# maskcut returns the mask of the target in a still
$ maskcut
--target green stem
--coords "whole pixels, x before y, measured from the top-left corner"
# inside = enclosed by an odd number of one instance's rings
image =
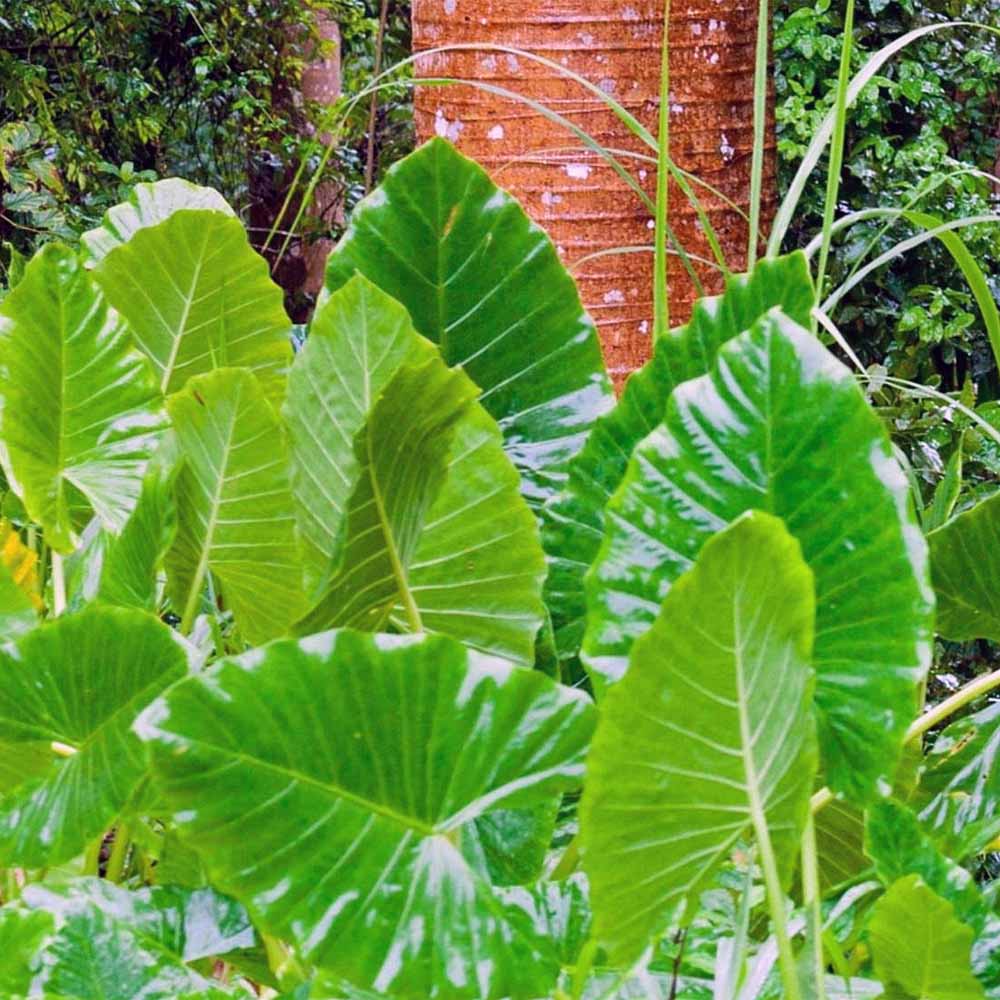
[[[785,1000],[801,1000],[801,995],[794,955],[787,927],[786,898],[782,888],[766,821],[762,815],[753,819],[760,856],[773,932],[778,946],[779,964]]]
[[[752,269],[757,259],[761,214],[766,135],[769,53],[770,0],[759,0],[754,83],[754,140],[751,176],[749,229],[747,259],[747,270]]]
[[[53,611],[54,615],[58,616],[64,613],[66,609],[66,591],[64,571],[62,556],[53,549],[51,556],[52,583],[54,604]]]
[[[850,67],[853,48],[853,35],[855,0],[848,0],[846,8],[841,56],[835,105],[835,116],[824,210],[823,235],[816,277],[817,306],[823,302],[826,273],[828,264],[845,147],[848,90],[850,85]],[[813,331],[817,330],[817,321],[813,319]]]
[[[100,855],[103,844],[103,836],[100,836],[88,846],[85,855],[82,875],[93,876],[98,876],[100,868]]]
[[[654,317],[653,334],[654,342],[668,333],[670,328],[667,256],[667,232],[669,201],[669,147],[670,109],[669,38],[670,0],[664,0],[663,35],[661,58],[661,75],[659,121],[659,134],[655,236],[654,285]]]
[[[570,842],[557,865],[553,870],[551,876],[551,881],[562,881],[569,877],[578,867],[580,860],[580,855],[578,843],[578,838],[574,837]]]
[[[906,742],[909,742],[923,735],[941,722],[979,698],[1000,686],[1000,669],[974,680],[951,696],[924,713],[910,728],[907,733]]]
[[[816,996],[817,1000],[825,1000],[825,970],[820,882],[814,818],[811,813],[807,817],[801,844],[801,865],[804,901],[807,912],[807,919],[811,925]]]
[[[903,743],[908,743],[924,735],[930,730],[966,706],[994,690],[1000,687],[1000,669],[973,680],[949,697],[921,715],[909,728]],[[814,816],[834,799],[834,794],[830,789],[824,787],[813,795],[811,803],[811,810]]]
[[[590,976],[597,950],[597,942],[593,939],[589,939],[580,952],[573,976],[572,996],[573,1000],[581,1000],[584,994],[587,981]]]
[[[180,626],[180,633],[186,636],[190,634],[195,622],[202,594],[202,590],[207,570],[207,558],[202,558],[196,568],[195,574],[191,584]]]
[[[130,844],[130,833],[126,824],[121,821],[117,827],[111,853],[109,859],[106,874],[106,878],[116,884],[120,884],[125,874]]]

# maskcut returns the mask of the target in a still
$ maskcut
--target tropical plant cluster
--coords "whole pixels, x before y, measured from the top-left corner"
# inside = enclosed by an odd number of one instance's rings
[[[658,340],[654,357],[614,402],[593,325],[551,241],[478,166],[438,139],[398,163],[357,211],[329,263],[324,292],[304,344],[294,353],[280,293],[232,209],[216,191],[174,179],[141,184],[74,248],[51,242],[18,271],[0,310],[0,456],[4,473],[0,661],[0,991],[13,998],[408,998],[679,997],[1000,996],[993,889],[974,870],[998,836],[995,706],[952,720],[1000,683],[989,673],[941,704],[924,704],[936,636],[1000,638],[996,581],[1000,509],[994,496],[923,531],[899,455],[859,381],[814,335],[816,293],[805,254],[766,258]]]

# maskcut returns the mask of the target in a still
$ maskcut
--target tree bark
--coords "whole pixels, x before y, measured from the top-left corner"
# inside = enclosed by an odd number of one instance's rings
[[[470,86],[424,87],[416,89],[417,136],[446,135],[523,202],[530,215],[547,229],[569,267],[590,254],[615,247],[652,245],[653,221],[647,208],[604,161],[585,150],[576,138],[524,105]],[[490,43],[531,51],[555,61],[595,83],[629,109],[655,136],[657,129],[664,0],[413,0],[414,50],[457,43]],[[749,0],[674,0],[670,19],[671,151],[677,164],[712,185],[746,211],[748,207],[753,137],[753,84],[757,9]],[[605,147],[649,153],[598,100],[563,75],[517,56],[479,50],[430,55],[418,61],[418,75],[485,81],[535,100],[575,122]],[[576,271],[583,299],[599,328],[609,369],[618,386],[651,355],[653,254],[633,253],[601,257]],[[742,270],[746,264],[747,222],[723,200],[695,185],[733,271]],[[671,185],[669,221],[688,254],[713,257],[694,210],[681,191]],[[673,325],[688,319],[697,290],[678,259],[672,256],[668,273]],[[763,220],[774,214],[776,168],[773,115],[769,112]],[[628,159],[633,174],[652,196],[655,188],[655,166]],[[715,268],[696,264],[707,294],[721,291],[722,279]]]

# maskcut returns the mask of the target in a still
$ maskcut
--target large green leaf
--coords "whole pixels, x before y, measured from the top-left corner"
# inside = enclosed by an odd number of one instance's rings
[[[181,207],[169,214],[164,221],[123,230],[127,240],[109,249],[92,270],[112,305],[128,320],[138,345],[152,361],[161,390],[167,394],[182,389],[191,377],[222,367],[248,367],[258,375],[268,398],[277,404],[283,395],[286,372],[291,361],[290,324],[283,307],[283,291],[269,278],[267,262],[252,249],[240,220],[218,209],[192,209]]]
[[[378,632],[391,615],[400,629],[442,631],[477,647],[529,665],[533,658],[534,640],[543,619],[541,596],[544,562],[534,518],[519,494],[517,473],[503,454],[495,421],[474,401],[479,391],[460,369],[448,369],[435,349],[411,330],[413,363],[401,364],[385,385],[355,437],[353,461],[345,465],[355,478],[339,530],[342,543],[312,610],[298,627],[306,633],[347,626]],[[349,297],[359,289],[376,312],[387,306],[371,286],[351,284],[341,294]],[[388,350],[401,354],[399,328],[392,324]],[[368,347],[378,358],[384,352],[374,323],[375,339]],[[342,326],[337,347],[358,327]],[[351,413],[343,422],[352,429],[358,419]],[[301,414],[297,419],[300,439],[304,434]],[[387,311],[395,315],[401,308],[393,304]],[[308,450],[299,462],[309,462]]]
[[[307,571],[312,582],[322,581],[338,551],[346,508],[361,472],[355,442],[379,397],[402,365],[425,363],[437,355],[433,345],[417,334],[404,307],[366,280],[358,275],[330,297],[315,314],[308,337],[291,370],[283,413],[289,433],[293,488]]]
[[[27,905],[61,920],[86,913],[96,907],[113,920],[126,924],[137,934],[156,941],[184,962],[192,962],[255,946],[256,936],[245,909],[241,905],[209,888],[189,890],[173,886],[144,887],[136,891],[129,891],[104,879],[79,878],[54,886],[36,884],[27,889],[23,898]]]
[[[891,799],[870,806],[866,816],[865,849],[874,862],[879,876],[887,885],[908,876],[919,876],[928,887],[951,906],[957,919],[969,926],[974,936],[970,962],[972,970],[984,985],[1000,988],[1000,920],[968,871],[942,853],[935,842],[922,828],[917,816],[908,808]]]
[[[681,383],[708,373],[722,344],[748,329],[770,309],[779,306],[788,317],[807,327],[815,295],[806,257],[800,252],[782,258],[760,261],[752,273],[728,278],[723,296],[704,298],[696,302],[690,321],[657,341],[652,359],[627,381],[621,400],[613,410],[597,420],[581,452],[571,462],[565,490],[545,508],[544,547],[550,558],[550,574],[546,583],[545,600],[552,611],[558,650],[563,659],[577,654],[583,638],[586,614],[584,575],[598,553],[603,535],[604,509],[621,482],[634,449],[662,420],[670,393]]]
[[[406,306],[418,331],[439,346],[448,365],[461,365],[483,392],[482,403],[503,429],[507,452],[523,475],[525,495],[536,502],[549,498],[563,480],[567,462],[576,453],[594,420],[611,406],[612,396],[594,326],[582,307],[577,290],[550,240],[510,195],[497,188],[483,169],[438,138],[391,168],[380,188],[354,210],[349,230],[329,260],[326,289],[334,292],[359,272]]]
[[[128,327],[114,314],[73,251],[55,244],[43,248],[28,266],[23,280],[0,306],[0,339],[4,345],[0,373],[0,434],[7,452],[9,468],[31,518],[44,527],[48,544],[61,552],[73,548],[74,526],[71,511],[84,498],[109,529],[120,530],[137,503],[147,462],[164,423],[159,394],[146,362],[132,345]]]
[[[886,996],[916,1000],[986,1000],[983,988],[970,971],[970,956],[973,935],[971,930],[957,919],[952,906],[914,875],[898,880],[874,906],[868,928],[868,935],[876,972],[887,991]]]
[[[920,780],[920,819],[946,853],[957,858],[965,858],[981,852],[1000,835],[1000,705],[991,705],[986,709],[953,723],[938,736],[926,759],[926,768]]]
[[[937,630],[942,637],[958,641],[979,638],[1000,640],[1000,492],[955,518],[928,535],[931,557],[932,577],[938,601]]]
[[[39,869],[70,859],[107,828],[121,811],[146,770],[141,746],[129,728],[140,710],[186,670],[186,656],[169,629],[150,615],[137,611],[96,606],[37,627],[14,644],[0,648],[0,741],[36,752],[39,743],[60,743],[66,756],[50,755],[50,767],[41,775],[26,774],[24,781],[0,798],[0,861]]]
[[[36,974],[40,971],[42,950],[55,929],[54,918],[46,912],[32,911],[9,905],[0,908],[0,995],[7,997],[18,995],[27,995]]]
[[[813,580],[796,542],[776,518],[752,512],[706,543],[694,567],[670,591],[652,628],[633,646],[628,674],[606,697],[588,763],[588,779],[580,809],[584,866],[591,883],[596,935],[618,964],[631,964],[666,926],[676,906],[696,897],[741,840],[755,834],[762,857],[772,861],[785,884],[791,879],[816,773],[817,753],[811,706],[813,675],[810,663],[814,616]]]
[[[231,216],[236,215],[223,197],[213,189],[199,186],[179,178],[168,178],[160,181],[135,185],[126,200],[108,210],[102,220],[100,226],[83,234],[81,242],[91,264],[98,262],[113,250],[128,242],[137,231],[162,223],[181,209],[214,211]]]
[[[622,675],[631,643],[649,627],[673,582],[689,567],[706,540],[746,510],[761,509],[780,516],[798,541],[817,581],[815,658],[820,745],[828,784],[859,802],[891,786],[906,730],[917,711],[917,689],[930,663],[933,596],[927,578],[926,547],[912,514],[906,480],[894,457],[885,431],[849,372],[806,331],[775,311],[720,349],[713,372],[676,388],[668,404],[664,423],[637,447],[624,480],[607,510],[605,542],[587,580],[591,614],[583,653],[596,681],[610,683]]]
[[[119,606],[156,610],[158,604],[160,568],[164,556],[174,539],[177,525],[174,495],[174,478],[177,470],[174,448],[162,446],[154,455],[146,474],[135,510],[119,534],[109,533],[95,518],[82,534],[80,548],[67,562],[67,585],[71,609],[96,600]],[[164,441],[174,443],[174,435],[167,435]]]
[[[463,827],[491,809],[528,807],[580,783],[594,712],[584,696],[531,672],[467,650],[447,638],[373,636],[344,631],[285,641],[220,664],[176,686],[141,718],[136,727],[150,748],[158,781],[183,835],[198,846],[215,884],[245,903],[261,930],[296,940],[305,959],[361,986],[400,997],[535,997],[549,995],[558,967],[524,910],[504,903],[463,858],[455,842]]]
[[[243,920],[243,935],[226,940],[223,926],[208,927],[219,915],[196,905],[192,912],[190,898],[179,892],[147,891],[133,894],[99,880],[80,880],[56,891],[43,886],[29,886],[24,895],[24,903],[56,918],[57,930],[37,959],[41,967],[32,984],[32,995],[44,994],[88,1000],[179,1000],[183,997],[201,1000],[231,996],[248,997],[245,992],[224,988],[184,964],[205,951],[188,947],[189,943],[209,939],[222,948],[252,939],[253,933]]]
[[[289,486],[287,448],[283,430],[256,377],[245,369],[221,369],[192,379],[187,388],[170,399],[168,406],[185,463],[176,480],[178,533],[166,557],[170,594],[176,611],[189,623],[200,599],[201,589],[208,570],[218,579],[225,599],[246,639],[255,644],[282,634],[305,609],[292,498]]]

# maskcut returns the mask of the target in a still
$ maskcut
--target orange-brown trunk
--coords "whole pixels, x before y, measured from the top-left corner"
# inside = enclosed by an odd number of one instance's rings
[[[415,110],[420,139],[442,133],[483,164],[503,186],[520,198],[533,218],[546,228],[569,266],[598,251],[625,246],[652,246],[653,221],[647,208],[603,160],[585,150],[576,138],[521,103],[470,86],[418,87]],[[589,79],[625,105],[655,136],[657,129],[664,0],[413,0],[414,47],[417,51],[457,43],[490,43],[536,52]],[[675,161],[748,210],[753,133],[753,86],[757,6],[746,0],[674,0],[670,20],[671,148]],[[600,101],[561,74],[517,56],[479,50],[437,54],[418,61],[418,74],[487,82],[538,101],[577,124],[605,147],[650,154]],[[644,252],[601,257],[577,269],[582,298],[599,326],[607,364],[618,385],[650,356],[652,319],[652,253]],[[696,186],[732,270],[744,268],[748,225],[725,201]],[[687,253],[709,259],[712,255],[694,211],[679,189],[671,187],[669,221]],[[671,318],[674,325],[687,319],[697,290],[679,261],[671,257],[669,275]],[[769,124],[763,219],[769,219],[773,208],[775,167],[773,121]],[[655,165],[629,159],[630,170],[652,196],[655,190]],[[707,294],[721,290],[719,272],[706,265],[696,265]]]

